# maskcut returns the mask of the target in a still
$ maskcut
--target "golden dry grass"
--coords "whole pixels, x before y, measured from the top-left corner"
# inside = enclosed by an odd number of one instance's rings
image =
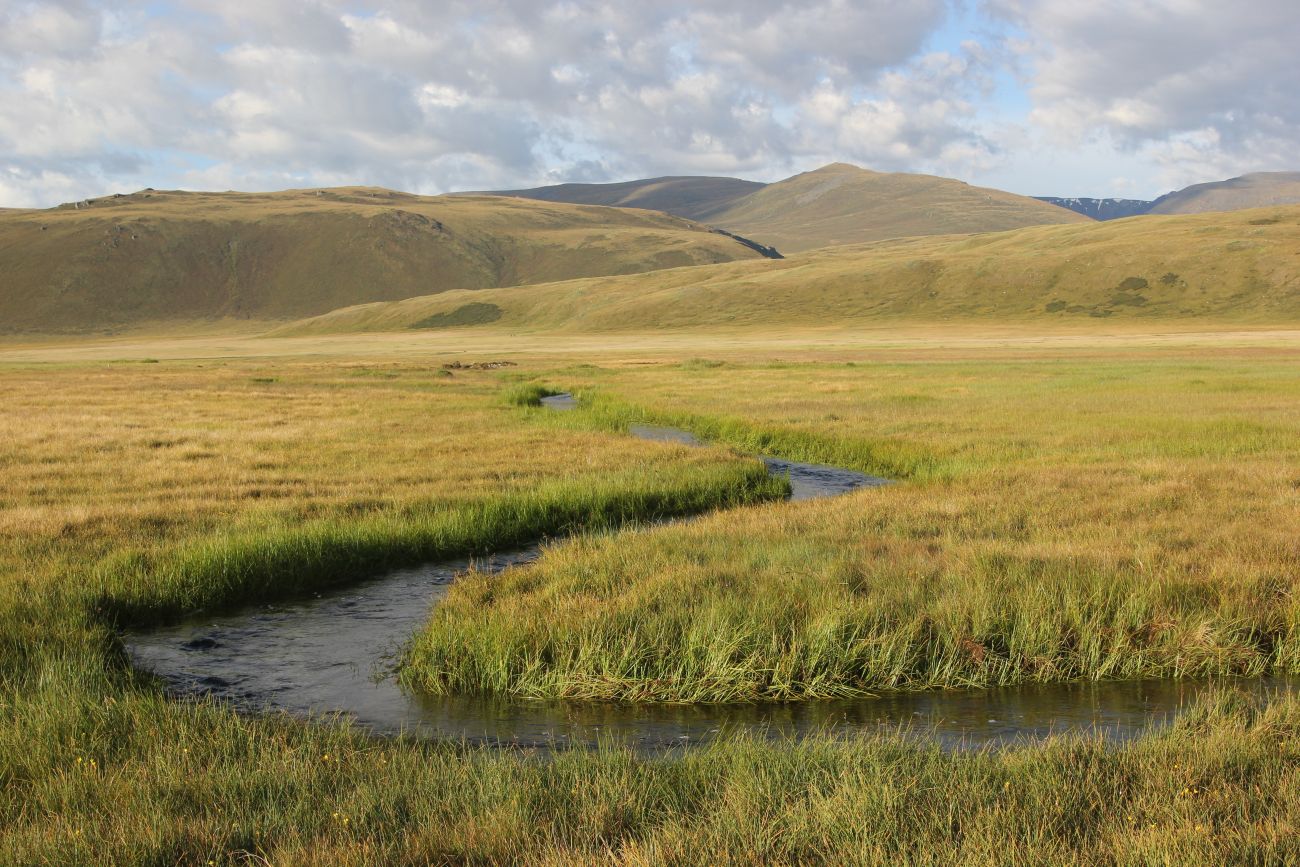
[[[501,373],[464,371],[448,374],[432,361],[336,362],[247,361],[116,362],[86,366],[13,366],[0,372],[0,462],[5,482],[0,500],[0,569],[23,580],[24,592],[50,583],[87,582],[102,559],[132,551],[160,551],[204,539],[294,532],[315,523],[361,522],[368,516],[434,513],[564,485],[587,485],[617,477],[634,484],[698,474],[726,459],[716,455],[669,456],[646,451],[627,438],[591,432],[555,432],[517,421],[518,411],[498,403]]]

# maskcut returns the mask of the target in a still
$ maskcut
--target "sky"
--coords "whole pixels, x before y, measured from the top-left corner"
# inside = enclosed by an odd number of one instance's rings
[[[1256,171],[1300,169],[1300,2],[1296,0],[829,0],[638,0],[632,3],[591,0],[123,0],[0,0],[0,207],[39,207],[140,188],[259,190],[365,184],[426,194],[686,174],[731,175],[770,182],[838,160],[877,170],[935,173],[1029,195],[1151,198],[1182,186]]]

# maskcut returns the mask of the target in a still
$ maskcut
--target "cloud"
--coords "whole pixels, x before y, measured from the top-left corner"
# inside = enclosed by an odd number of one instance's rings
[[[979,122],[976,101],[992,91],[994,70],[990,56],[977,45],[969,42],[956,52],[934,52],[922,55],[905,66],[882,75],[871,95],[854,99],[852,88],[840,87],[829,80],[805,96],[801,104],[798,122],[804,152],[820,154],[825,159],[851,159],[881,170],[906,171],[927,170],[967,175],[983,170],[996,161],[999,147]]]
[[[87,0],[46,0],[13,5],[0,14],[0,159],[8,203],[48,203],[81,184],[88,196],[116,185],[377,183],[427,191],[539,181],[573,172],[589,178],[671,172],[777,172],[831,150],[799,126],[801,105],[831,86],[859,111],[854,122],[820,129],[842,141],[881,95],[898,90],[896,79],[949,14],[944,0],[897,4],[883,0],[788,2],[769,0],[624,4],[583,0],[454,2],[307,0],[189,0],[173,4],[97,4]],[[937,159],[943,148],[904,123],[909,131],[908,154]],[[854,147],[853,153],[885,153],[881,147]]]
[[[1025,65],[1034,106],[1030,123],[1062,142],[1105,136],[1120,148],[1141,152],[1163,168],[1170,179],[1184,183],[1255,168],[1294,168],[1296,146],[1300,139],[1300,61],[1300,19],[1293,0],[1256,0],[1246,5],[1199,0],[995,0],[990,9],[1022,30],[1014,45]]]
[[[920,170],[968,177],[1008,170],[1027,141],[1068,170],[1070,154],[1102,142],[1168,178],[1199,180],[1290,160],[1300,136],[1296,21],[1286,1],[1256,0],[1247,11],[1200,0],[984,0],[804,0],[707,0],[634,3],[588,0],[10,0],[0,3],[0,204],[33,205],[145,186],[260,188],[365,182],[424,192],[682,173],[731,173],[769,179],[838,159],[887,170]],[[1007,101],[1008,82],[1029,95],[1030,110]]]

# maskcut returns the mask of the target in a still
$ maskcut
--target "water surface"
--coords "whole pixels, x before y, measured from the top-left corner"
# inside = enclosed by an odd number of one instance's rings
[[[747,731],[774,738],[825,731],[846,735],[904,730],[911,736],[935,739],[947,749],[999,745],[1060,733],[1095,730],[1112,739],[1128,739],[1167,719],[1208,686],[1204,682],[1152,681],[1030,686],[1003,689],[895,693],[861,700],[747,705],[638,705],[607,703],[531,702],[479,697],[435,697],[402,691],[391,674],[392,664],[406,641],[426,623],[431,608],[472,561],[460,560],[399,571],[307,599],[194,618],[177,626],[125,635],[125,644],[135,664],[158,675],[176,695],[214,695],[251,711],[274,709],[299,714],[339,713],[378,733],[410,731],[430,736],[476,742],[544,746],[593,743],[599,738],[613,738],[648,750],[702,742],[729,731]],[[844,469],[763,457],[770,473],[789,476],[794,500],[838,495],[860,488],[887,484],[887,480]],[[539,547],[478,559],[473,567],[496,572],[538,557]],[[637,425],[629,432],[644,439],[702,445],[691,433],[670,428]],[[1295,688],[1295,681],[1275,678],[1237,682],[1254,693]],[[543,400],[553,410],[577,406],[569,395]]]

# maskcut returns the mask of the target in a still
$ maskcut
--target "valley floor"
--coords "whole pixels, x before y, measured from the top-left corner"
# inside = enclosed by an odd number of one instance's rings
[[[186,611],[303,593],[389,568],[585,529],[528,568],[462,579],[411,646],[402,676],[427,690],[606,700],[798,700],[863,692],[1070,679],[1300,672],[1300,333],[1268,330],[1054,331],[930,327],[883,330],[548,337],[481,330],[321,338],[200,335],[0,346],[0,849],[12,863],[223,863],[672,862],[1285,863],[1300,860],[1300,701],[1282,698],[1262,710],[1224,691],[1164,731],[1120,747],[1072,737],[1005,753],[952,755],[887,738],[778,744],[740,740],[657,760],[616,749],[541,756],[365,736],[337,722],[243,717],[215,704],[171,701],[123,662],[113,625],[161,622]],[[821,503],[763,504],[781,493],[756,463],[728,447],[853,466],[900,482]],[[632,419],[679,424],[720,443],[703,451],[637,441],[617,432]],[[534,385],[577,391],[585,408],[557,417],[503,400]],[[686,524],[617,532],[618,521],[748,503]],[[513,367],[445,370],[443,364],[501,360]]]

